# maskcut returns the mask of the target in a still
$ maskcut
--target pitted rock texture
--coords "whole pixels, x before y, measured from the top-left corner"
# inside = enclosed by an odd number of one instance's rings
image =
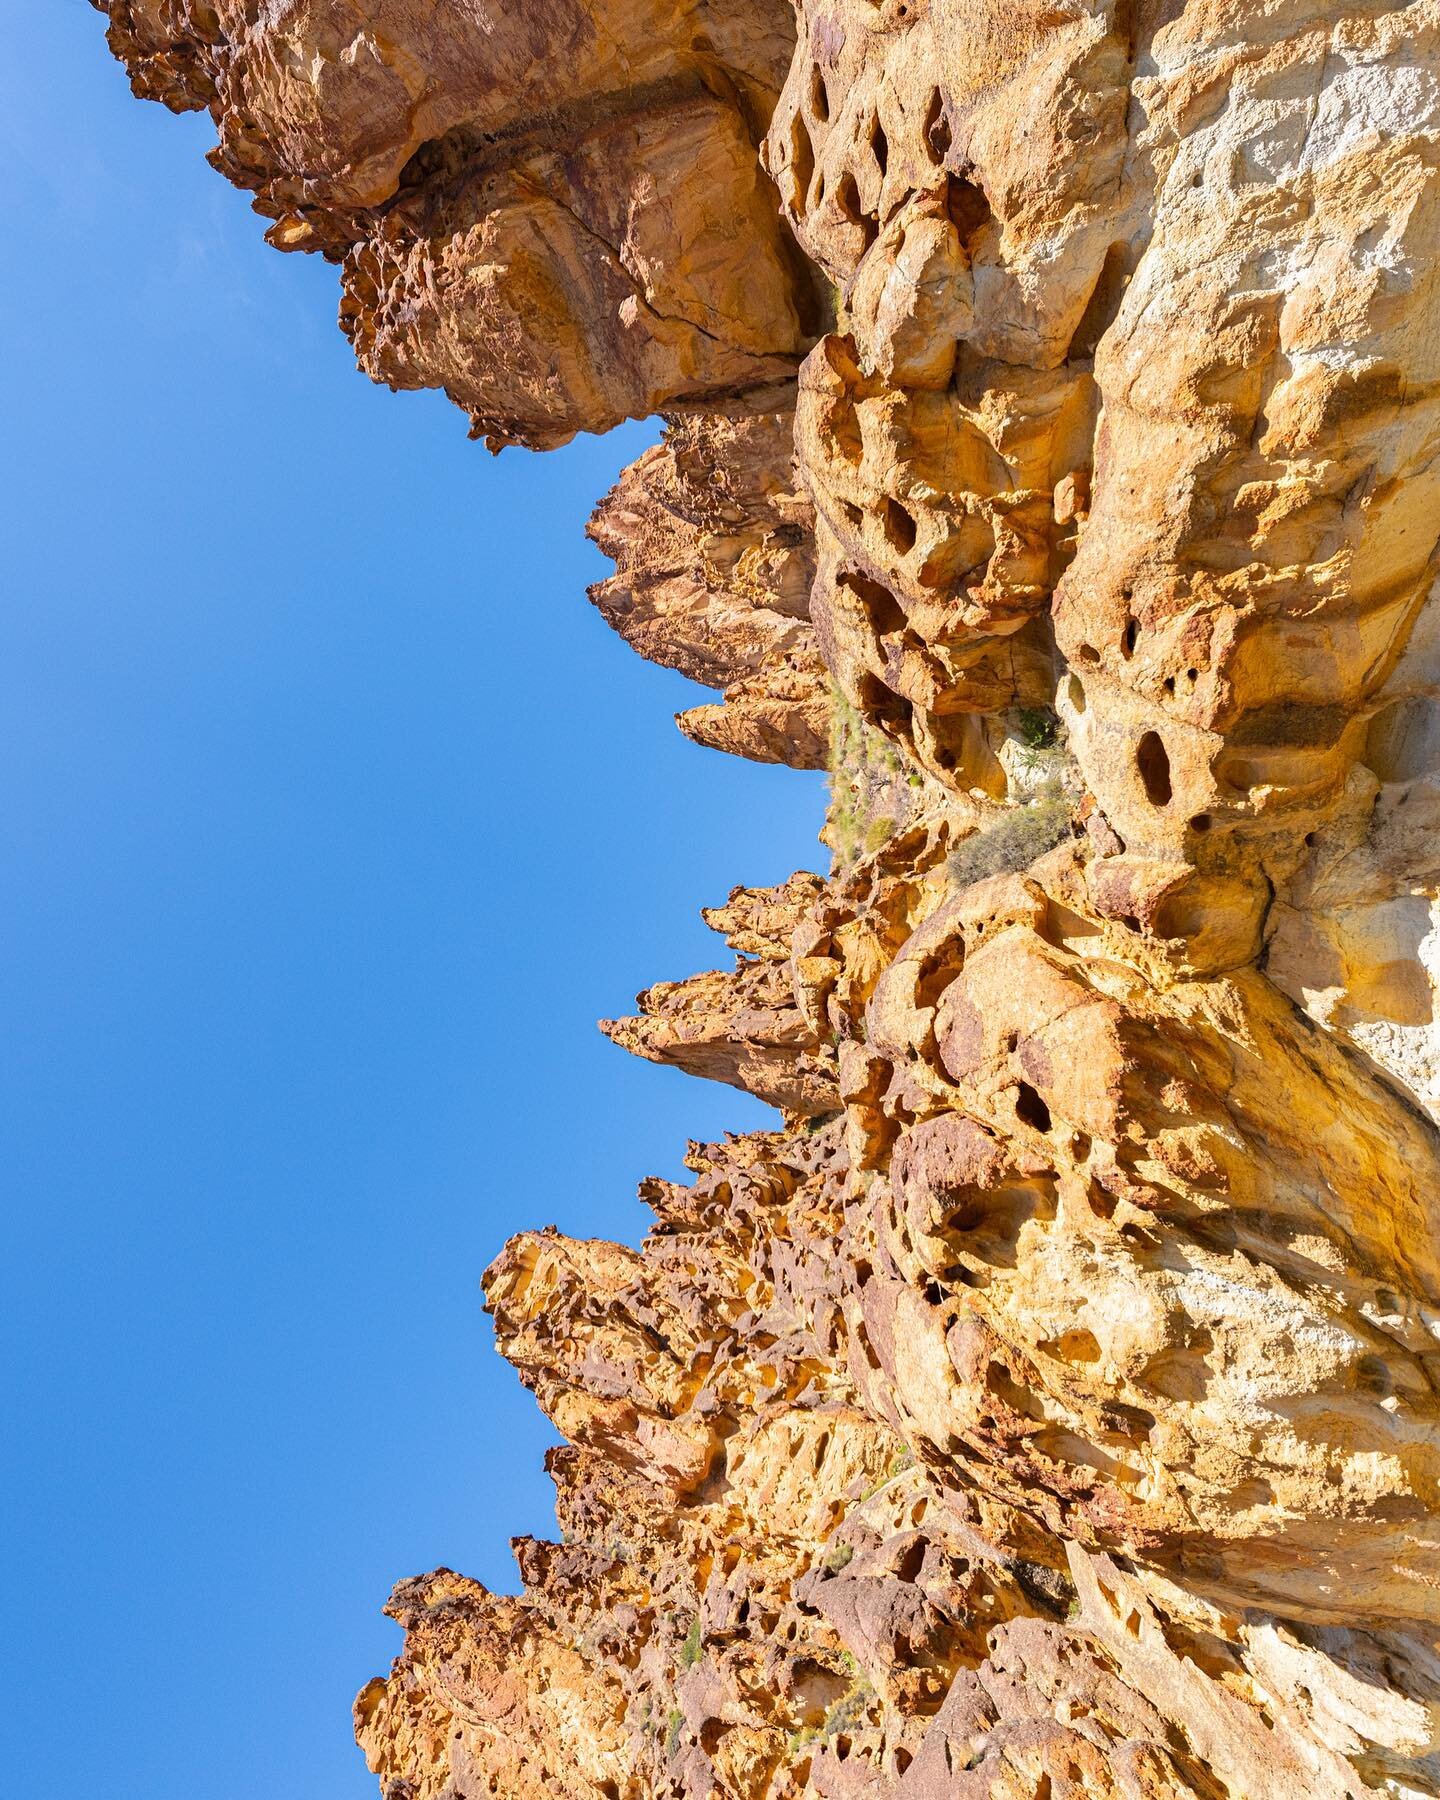
[[[678,403],[753,392],[790,379],[803,344],[800,311],[813,306],[801,266],[787,245],[754,152],[788,62],[794,24],[784,0],[689,5],[653,0],[615,7],[582,0],[504,7],[463,0],[440,6],[402,0],[114,0],[108,10],[111,43],[130,68],[135,89],[178,109],[208,107],[220,132],[214,165],[254,195],[279,249],[319,249],[343,266],[342,321],[366,373],[397,388],[441,386],[470,413],[477,436],[543,447]]]
[[[690,1149],[691,1184],[644,1183],[657,1224],[639,1249],[525,1232],[484,1277],[498,1343],[565,1440],[551,1456],[562,1541],[516,1543],[523,1592],[503,1597],[445,1569],[402,1582],[391,1600],[404,1652],[356,1701],[356,1733],[387,1800],[1331,1800],[1440,1794],[1440,853],[1439,504],[1440,0],[711,0],[445,0],[110,0],[111,39],[140,93],[213,112],[221,171],[253,190],[274,242],[342,265],[342,323],[372,377],[449,390],[489,442],[536,445],[663,410],[665,438],[622,475],[590,527],[617,570],[591,597],[637,651],[719,692],[678,721],[698,744],[832,774],[828,872],[735,891],[708,914],[735,966],[657,983],[605,1031],[633,1053],[746,1089],[778,1109],[779,1128]]]
[[[797,491],[793,466],[794,412],[696,417],[672,421],[663,441],[627,470],[591,520],[590,536],[617,564],[617,573],[590,591],[603,616],[640,654],[724,692],[721,703],[693,708],[676,718],[682,730],[695,741],[761,761],[824,768],[828,755],[831,705],[828,679],[810,622],[810,594],[814,577],[814,514],[807,497]]]

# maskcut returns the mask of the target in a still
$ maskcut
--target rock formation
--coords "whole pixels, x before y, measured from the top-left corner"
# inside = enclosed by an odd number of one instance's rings
[[[679,723],[699,743],[832,773],[831,872],[735,892],[709,915],[737,965],[653,986],[608,1033],[628,1050],[748,1089],[779,1109],[780,1128],[690,1149],[691,1184],[645,1183],[657,1225],[639,1250],[531,1233],[509,1244],[484,1280],[499,1345],[566,1440],[551,1458],[562,1540],[516,1544],[524,1592],[500,1597],[445,1569],[401,1583],[391,1599],[405,1651],[356,1701],[357,1734],[387,1800],[1307,1800],[1440,1794],[1440,914],[1440,297],[1440,0],[532,0],[109,0],[110,38],[141,94],[213,113],[220,170],[253,191],[273,242],[341,265],[341,319],[364,371],[395,386],[443,385],[490,443],[543,445],[659,410],[668,429],[601,505],[591,530],[618,568],[592,598],[635,649],[720,691]]]

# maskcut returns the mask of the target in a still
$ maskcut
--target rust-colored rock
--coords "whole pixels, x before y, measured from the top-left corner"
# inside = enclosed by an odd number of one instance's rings
[[[543,447],[678,403],[708,402],[788,382],[803,344],[800,314],[812,305],[753,154],[787,62],[794,26],[783,0],[716,6],[656,0],[551,0],[505,9],[459,2],[440,10],[413,0],[290,0],[262,7],[246,0],[99,0],[137,91],[179,109],[208,107],[220,131],[215,166],[253,194],[279,249],[318,249],[343,266],[342,320],[364,372],[397,388],[444,387],[494,447],[512,441]]]
[[[690,1150],[691,1185],[643,1184],[658,1222],[639,1250],[525,1232],[485,1276],[498,1342],[566,1441],[551,1457],[563,1541],[517,1543],[524,1594],[503,1598],[443,1569],[396,1588],[403,1654],[357,1701],[357,1734],[389,1800],[1351,1800],[1440,1794],[1440,864],[1438,299],[1440,0],[743,0],[573,0],[505,9],[396,0],[112,0],[111,37],[142,93],[215,114],[222,170],[254,191],[281,247],[315,247],[344,266],[343,322],[370,374],[450,390],[492,442],[544,443],[663,408],[667,431],[601,502],[591,533],[617,567],[592,598],[635,649],[720,693],[679,720],[697,743],[832,773],[831,872],[734,892],[709,914],[737,966],[654,985],[607,1033],[636,1054],[744,1088],[780,1109],[781,1129]]]
[[[723,692],[722,703],[682,712],[676,723],[693,740],[761,761],[823,768],[828,754],[830,687],[810,622],[810,594],[814,579],[813,510],[794,482],[793,413],[693,417],[671,422],[662,441],[627,470],[591,520],[590,536],[617,564],[617,573],[590,591],[604,618],[641,654]]]

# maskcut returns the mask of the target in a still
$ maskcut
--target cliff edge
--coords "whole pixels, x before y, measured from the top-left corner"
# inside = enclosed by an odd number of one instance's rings
[[[1316,1800],[1440,1794],[1440,601],[1440,0],[450,0],[97,0],[137,93],[215,118],[215,167],[252,193],[275,247],[331,259],[360,368],[396,388],[443,386],[488,444],[544,446],[660,412],[667,432],[602,501],[590,529],[617,568],[591,598],[633,647],[716,690],[680,727],[725,752],[831,771],[830,870],[732,894],[707,914],[734,960],[651,988],[607,1034],[634,1053],[744,1088],[778,1108],[779,1128],[690,1149],[690,1184],[644,1183],[657,1223],[640,1250],[539,1232],[514,1239],[484,1278],[498,1343],[566,1441],[551,1457],[562,1537],[516,1544],[525,1592],[505,1598],[445,1569],[401,1582],[390,1601],[405,1650],[356,1700],[358,1737],[386,1800]]]

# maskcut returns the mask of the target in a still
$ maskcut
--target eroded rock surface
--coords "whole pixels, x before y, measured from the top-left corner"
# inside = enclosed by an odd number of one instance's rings
[[[762,761],[823,768],[827,761],[831,705],[828,680],[809,619],[814,575],[814,514],[794,478],[793,411],[732,416],[713,415],[674,420],[662,441],[627,470],[591,520],[590,536],[617,565],[617,573],[590,591],[604,618],[642,655],[723,692],[722,702],[683,712],[676,722],[693,740]]]
[[[254,195],[280,249],[319,249],[343,267],[342,321],[366,373],[397,388],[444,386],[490,442],[545,446],[674,404],[751,393],[790,378],[802,346],[803,275],[784,238],[754,152],[788,61],[794,25],[784,0],[678,4],[673,0],[549,0],[525,6],[378,0],[113,0],[109,35],[137,90],[178,110],[208,107],[219,129],[215,166]]]
[[[599,506],[591,533],[617,566],[591,597],[637,651],[718,691],[679,723],[699,744],[832,773],[831,872],[734,892],[708,914],[735,967],[658,982],[607,1032],[634,1053],[747,1089],[779,1109],[780,1128],[690,1149],[691,1184],[644,1183],[657,1224],[640,1249],[525,1232],[484,1278],[498,1343],[566,1441],[551,1457],[562,1541],[517,1543],[523,1593],[500,1597],[445,1569],[400,1583],[390,1603],[406,1647],[357,1700],[357,1735],[387,1800],[1327,1800],[1440,1794],[1440,926],[1439,348],[1440,0],[742,0],[550,0],[504,9],[469,0],[110,0],[111,37],[140,92],[215,116],[220,169],[253,191],[280,248],[319,250],[342,267],[342,323],[376,379],[447,388],[490,442],[538,445],[660,410],[667,430]]]

